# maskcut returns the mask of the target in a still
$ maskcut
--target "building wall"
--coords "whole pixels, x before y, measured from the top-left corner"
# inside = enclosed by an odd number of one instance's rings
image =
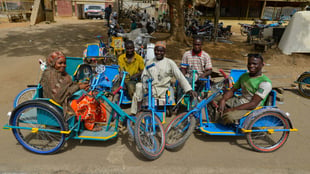
[[[262,2],[258,1],[246,0],[240,0],[236,1],[226,0],[222,0],[221,3],[221,17],[237,17],[241,19],[242,18],[248,17],[249,18],[255,18],[260,17],[262,6]]]
[[[72,16],[73,14],[72,6],[72,2],[68,0],[58,0],[56,1],[57,3],[57,15],[60,16]]]
[[[263,11],[262,12],[263,8],[264,1],[252,0],[238,0],[234,1],[230,0],[221,0],[221,17],[231,17],[241,19],[246,19],[261,18],[262,13],[264,15],[266,10],[268,10],[267,14],[269,19],[270,17],[269,13],[273,13],[272,20],[276,20],[277,19],[282,15],[288,16],[288,17],[285,18],[289,18],[288,14],[291,14],[301,9],[307,3],[303,2],[298,2],[276,1],[266,1],[266,7],[269,7]]]

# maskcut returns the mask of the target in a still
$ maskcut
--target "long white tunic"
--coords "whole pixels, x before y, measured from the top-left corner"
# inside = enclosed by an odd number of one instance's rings
[[[146,62],[146,65],[141,77],[142,81],[142,83],[137,83],[136,88],[136,90],[132,100],[131,111],[131,113],[136,114],[137,112],[137,102],[138,102],[142,101],[144,92],[147,92],[147,85],[146,80],[151,76],[153,79],[152,84],[152,88],[153,96],[156,98],[161,98],[165,96],[166,92],[170,86],[171,85],[171,81],[173,77],[176,78],[176,79],[184,91],[185,93],[193,89],[191,87],[190,85],[178,67],[173,60],[167,58],[161,59],[163,60],[158,60],[155,58]],[[154,63],[154,66],[151,67],[147,69],[147,67]]]
[[[178,82],[181,86],[185,93],[193,89],[191,87],[190,85],[178,67],[172,59],[166,58],[163,59],[158,61],[155,57],[154,59],[149,60],[146,64],[145,68],[142,74],[142,80],[143,82],[151,75],[153,79],[152,85],[154,93],[155,96],[159,97],[164,96],[166,92],[171,85],[171,81],[174,76]],[[148,69],[147,68],[147,67],[152,64],[156,64]],[[145,84],[147,83],[142,83]]]

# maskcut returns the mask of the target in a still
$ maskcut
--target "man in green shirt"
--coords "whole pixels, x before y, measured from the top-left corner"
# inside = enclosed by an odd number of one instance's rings
[[[247,63],[248,72],[243,74],[239,79],[233,86],[231,90],[227,91],[223,96],[219,102],[219,110],[222,114],[220,121],[224,124],[229,124],[233,123],[243,117],[245,113],[249,111],[254,109],[259,106],[263,106],[266,100],[268,95],[272,89],[271,81],[268,77],[262,74],[262,69],[264,65],[263,58],[260,54],[248,54],[248,65]],[[234,92],[238,90],[238,89],[241,89],[242,96],[238,97],[234,97]]]

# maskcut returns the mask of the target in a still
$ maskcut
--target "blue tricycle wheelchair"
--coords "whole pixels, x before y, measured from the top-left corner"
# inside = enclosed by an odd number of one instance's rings
[[[192,88],[198,94],[200,98],[204,98],[208,96],[209,91],[211,84],[211,79],[210,75],[206,78],[200,78],[197,70],[192,69],[189,64],[185,64],[183,63],[182,62],[181,67],[186,67],[186,71],[188,72],[189,76],[190,77],[186,77]],[[177,81],[175,86],[177,93],[177,102],[176,106],[172,108],[173,112],[180,104],[183,106],[185,106],[187,111],[189,111],[195,104],[195,102],[194,102],[189,94],[183,94],[183,93]]]
[[[79,139],[105,141],[111,139],[117,136],[119,127],[118,126],[120,121],[129,121],[136,122],[132,118],[119,107],[116,101],[108,99],[108,96],[113,96],[123,88],[120,87],[112,93],[111,91],[112,87],[112,80],[114,75],[110,73],[116,68],[112,66],[105,66],[105,70],[108,70],[110,74],[106,76],[102,72],[93,78],[91,87],[93,91],[98,91],[98,94],[94,96],[97,100],[104,103],[110,107],[110,115],[108,121],[103,123],[98,123],[102,126],[102,131],[95,132],[84,129],[81,119],[76,119],[76,116],[70,115],[68,119],[64,117],[63,108],[52,99],[42,98],[42,88],[37,87],[36,94],[37,98],[35,99],[26,101],[18,105],[12,112],[10,116],[9,123],[2,128],[7,129],[11,129],[16,139],[23,147],[32,152],[42,154],[46,154],[55,153],[62,148],[66,140],[71,139]],[[83,78],[91,71],[91,68],[84,68],[88,66],[81,66],[79,73],[76,74]],[[100,77],[105,76],[104,79]]]
[[[209,97],[202,100],[191,110],[180,114],[171,121],[165,130],[166,136],[166,148],[171,150],[179,147],[183,145],[192,133],[195,128],[201,132],[210,135],[235,136],[246,136],[249,145],[255,150],[261,152],[272,152],[278,149],[284,145],[291,131],[297,131],[292,124],[288,114],[275,107],[276,93],[273,89],[270,94],[266,106],[259,107],[245,114],[237,123],[229,125],[224,125],[217,122],[212,122],[212,116],[216,109],[212,104],[213,100],[224,92],[228,87],[228,82],[231,82],[226,75],[224,75],[225,79],[217,83],[213,84],[210,90],[213,93]],[[224,87],[226,83],[226,88]],[[272,105],[267,106],[268,104]]]
[[[129,133],[134,136],[140,151],[147,159],[152,160],[156,159],[161,155],[153,152],[162,151],[165,145],[164,134],[164,130],[160,122],[156,122],[156,127],[161,127],[160,132],[163,138],[161,141],[156,141],[155,145],[144,144],[145,137],[143,136],[151,130],[145,129],[144,121],[137,127],[138,133],[134,133],[133,126],[136,121],[134,117],[130,116],[120,108],[120,101],[124,94],[123,87],[126,72],[120,73],[117,65],[107,66],[97,66],[95,69],[97,73],[94,77],[93,69],[90,65],[84,64],[78,64],[76,73],[73,73],[73,78],[77,80],[89,77],[91,78],[91,91],[97,91],[98,93],[93,93],[96,100],[103,103],[108,106],[106,110],[110,112],[107,122],[98,123],[103,129],[95,132],[84,129],[84,125],[80,118],[77,120],[75,115],[65,118],[64,119],[63,108],[52,99],[42,98],[42,89],[39,84],[36,90],[36,94],[34,99],[26,101],[18,105],[12,112],[9,119],[9,123],[2,128],[12,130],[13,133],[18,142],[26,149],[32,152],[40,154],[48,154],[55,153],[61,149],[66,141],[70,139],[78,139],[104,141],[114,138],[118,135],[119,127],[119,122],[127,122],[127,128]],[[113,81],[122,73],[121,86],[112,93]],[[69,69],[67,69],[68,74],[73,72]],[[108,96],[114,96],[111,101]],[[147,154],[153,154],[151,157]],[[72,62],[70,67],[73,68]],[[118,94],[118,97],[114,97]]]

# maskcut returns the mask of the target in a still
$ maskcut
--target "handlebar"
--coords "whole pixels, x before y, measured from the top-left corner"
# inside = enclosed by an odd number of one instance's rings
[[[228,77],[228,75],[222,70],[224,69],[220,69],[219,68],[220,74],[221,72],[225,79],[229,78]]]
[[[146,69],[148,69],[156,65],[154,64],[156,63],[153,63],[151,64],[147,66],[146,65]]]
[[[114,95],[120,91],[123,87],[121,85],[120,87],[111,93]]]
[[[189,67],[189,64],[181,63],[181,66],[188,67]]]

